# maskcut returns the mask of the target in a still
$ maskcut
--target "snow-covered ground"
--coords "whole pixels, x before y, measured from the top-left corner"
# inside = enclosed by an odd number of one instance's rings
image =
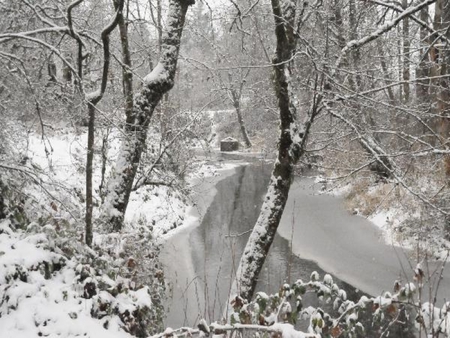
[[[7,219],[0,224],[0,337],[32,337],[36,336],[63,337],[83,336],[92,337],[128,337],[142,329],[139,325],[139,318],[155,310],[150,289],[146,284],[164,277],[158,267],[149,258],[156,242],[163,242],[172,235],[197,225],[216,192],[214,186],[220,178],[232,173],[236,164],[216,161],[209,164],[207,159],[195,164],[195,170],[187,176],[188,188],[196,194],[195,205],[187,196],[165,186],[147,186],[132,194],[126,218],[125,230],[119,234],[109,234],[100,228],[94,228],[95,252],[82,244],[86,145],[86,133],[55,133],[42,140],[40,135],[30,133],[25,153],[25,167],[33,173],[34,181],[24,188],[30,198],[25,203],[24,208],[31,217],[20,226]],[[369,214],[363,215],[383,230],[382,235],[389,245],[396,243],[404,247],[412,244],[405,241],[400,244],[398,230],[411,213],[407,213],[394,202],[387,207],[375,209]],[[337,237],[349,237],[339,232],[333,239],[333,245],[318,245],[316,239],[317,233],[298,249],[292,249],[303,257],[318,260],[324,255],[324,247],[334,250],[331,256],[338,257],[337,252],[343,248],[335,243]],[[360,281],[361,288],[369,292],[380,291],[388,286],[380,276],[371,277],[366,271],[357,275],[367,277],[373,281]],[[100,201],[99,187],[101,182],[101,153],[95,152],[94,182],[96,203],[95,213],[98,217]],[[345,278],[349,273],[340,262],[331,262],[327,270]],[[117,135],[112,133],[109,144],[109,155],[113,158],[118,149]],[[281,231],[287,238],[291,238],[292,222],[286,221]],[[376,196],[384,194],[374,188],[366,194]],[[352,187],[340,189],[339,194],[350,193]],[[362,231],[347,230],[354,235],[363,236]],[[288,207],[285,219],[291,219],[292,213]],[[308,229],[320,230],[323,222]],[[310,209],[306,214],[311,217],[315,209]],[[110,163],[108,163],[105,177],[108,177]],[[333,221],[339,213],[337,208],[333,215]],[[353,207],[354,212],[359,213],[358,207]],[[153,264],[147,276],[147,267]],[[318,216],[327,214],[320,210]],[[390,272],[390,276],[395,276],[397,272]],[[305,240],[305,231],[301,237]],[[299,191],[299,198],[304,194]],[[367,261],[360,266],[367,266]],[[379,251],[378,246],[373,252]],[[313,244],[308,250],[308,244]]]
[[[7,219],[0,224],[0,337],[8,338],[45,336],[50,337],[130,337],[131,333],[142,335],[145,331],[140,325],[144,314],[151,318],[157,310],[152,302],[152,291],[144,284],[164,277],[162,272],[152,260],[152,250],[156,250],[155,243],[171,235],[171,231],[194,224],[207,207],[214,182],[234,165],[209,165],[204,162],[196,163],[195,174],[187,175],[188,187],[193,191],[206,182],[212,182],[194,206],[190,199],[174,189],[164,186],[145,187],[132,194],[125,220],[126,224],[124,231],[119,234],[109,234],[94,225],[94,251],[83,244],[86,134],[56,132],[46,135],[44,141],[39,134],[30,134],[26,145],[21,146],[26,159],[25,165],[35,180],[25,187],[28,197],[24,207],[30,218],[19,225]],[[95,155],[94,181],[96,206],[94,214],[98,215],[100,202],[99,188],[101,180],[101,154],[97,151]],[[119,146],[116,135],[112,134],[109,144],[109,155],[113,157]],[[142,276],[148,272],[155,275]]]
[[[56,196],[60,195],[61,201],[66,200],[71,195],[77,195],[78,199],[71,199],[72,208],[75,202],[78,207],[78,224],[82,224],[85,183],[85,165],[87,137],[86,133],[77,134],[71,133],[62,133],[46,137],[44,143],[39,135],[30,134],[27,154],[30,165],[39,167],[45,174],[43,178],[50,184],[54,183],[62,187],[53,191]],[[183,218],[187,204],[186,197],[166,186],[161,185],[157,186],[146,186],[131,194],[125,220],[126,224],[152,224],[153,235],[157,237],[178,226],[183,222]],[[100,205],[99,189],[101,182],[101,157],[99,150],[95,152],[93,183],[95,204]],[[119,133],[110,133],[108,145],[108,152],[109,160],[106,168],[105,181],[108,177],[111,165],[119,149]],[[97,135],[97,149],[101,148],[100,142],[100,135]],[[94,208],[94,212],[97,217],[100,208]],[[94,238],[99,235],[94,228]],[[64,209],[64,202],[62,206],[57,205],[59,209]]]
[[[119,280],[113,280],[106,275],[96,275],[93,269],[74,256],[70,260],[62,248],[67,247],[57,235],[54,228],[48,225],[43,228],[44,232],[36,232],[36,224],[32,224],[24,231],[11,231],[7,221],[0,223],[0,337],[10,338],[51,337],[74,337],[78,336],[97,337],[132,337],[122,329],[125,325],[117,314],[124,311],[123,306],[132,314],[138,307],[151,307],[151,299],[146,289],[130,290],[127,296],[114,298],[109,292],[103,290],[91,298],[87,296],[91,286],[101,283],[107,284],[110,289],[120,284]],[[93,319],[91,311],[105,312]]]

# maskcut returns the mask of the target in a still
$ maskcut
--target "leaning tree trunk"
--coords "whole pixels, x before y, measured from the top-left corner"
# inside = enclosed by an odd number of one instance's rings
[[[232,84],[232,76],[231,72],[227,75],[230,83],[231,88],[229,91],[231,98],[232,103],[236,113],[242,137],[244,141],[246,148],[251,148],[252,146],[250,139],[247,132],[242,114],[241,105],[241,100],[246,77],[250,74],[250,69],[248,69],[241,79],[238,90]]]
[[[241,107],[241,101],[242,85],[241,83],[241,88],[238,94],[235,89],[231,89],[231,94],[233,106],[237,115],[237,117],[242,137],[244,141],[246,149],[247,148],[251,148],[252,146],[251,142],[246,129],[242,114]]]
[[[132,113],[127,116],[124,131],[125,136],[122,142],[115,168],[109,180],[106,195],[103,211],[103,218],[111,227],[112,231],[120,231],[123,225],[124,217],[135,177],[145,145],[149,123],[155,109],[163,96],[173,87],[179,51],[182,32],[188,7],[196,2],[192,0],[171,0],[169,6],[167,28],[163,35],[160,60],[152,72],[145,77],[143,87],[140,92],[135,98]]]
[[[280,118],[280,133],[278,145],[278,154],[274,166],[268,190],[263,203],[262,209],[241,258],[236,277],[235,292],[244,299],[250,300],[253,295],[258,277],[276,233],[284,209],[287,201],[289,191],[293,177],[293,171],[294,165],[303,154],[307,136],[316,111],[315,104],[303,129],[299,129],[296,122],[296,113],[290,89],[290,71],[288,63],[295,51],[295,38],[293,29],[295,20],[295,3],[290,1],[285,3],[283,15],[280,6],[280,0],[271,0],[272,8],[276,26],[275,30],[277,42],[276,54],[273,60],[275,89],[278,103]]]
[[[240,128],[241,134],[243,138],[245,145],[246,148],[251,148],[252,146],[252,144],[248,135],[243,118],[241,109],[240,105],[240,101],[234,101],[233,105],[235,109],[237,115],[238,121]]]

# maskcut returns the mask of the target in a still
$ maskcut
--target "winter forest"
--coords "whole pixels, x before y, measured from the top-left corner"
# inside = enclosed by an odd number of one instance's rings
[[[450,225],[450,1],[441,0],[0,0],[0,305],[0,338],[60,337],[260,337],[291,338],[316,337],[450,337]]]

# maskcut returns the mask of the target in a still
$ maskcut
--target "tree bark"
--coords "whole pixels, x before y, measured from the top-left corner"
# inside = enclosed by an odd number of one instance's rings
[[[450,51],[448,48],[444,48],[441,52],[441,65],[440,67],[442,79],[440,81],[440,93],[438,101],[438,106],[440,111],[441,119],[440,133],[442,140],[441,140],[445,147],[448,148],[448,142],[450,127],[449,119],[450,99],[450,85],[448,77],[450,74]],[[442,5],[442,22],[441,27],[445,28],[446,34],[445,32],[446,37],[450,37],[450,4],[446,0]],[[446,161],[446,173],[450,178],[450,160],[447,156]]]
[[[380,56],[380,63],[383,73],[384,79],[385,85],[386,83],[387,88],[386,88],[390,104],[394,104],[395,102],[395,96],[392,87],[389,85],[391,85],[393,81],[390,77],[388,66],[384,57],[382,56],[385,55],[385,54],[380,40],[378,38],[377,43],[377,47],[378,53]]]
[[[357,10],[355,0],[349,0],[349,25],[350,23],[349,36],[350,40],[358,40],[358,31]],[[359,72],[359,67],[361,59],[361,54],[358,48],[351,51],[351,56],[353,65],[353,70],[356,72],[355,81],[358,88],[362,88],[362,80],[361,75],[357,72]]]
[[[261,212],[245,248],[239,266],[236,277],[235,291],[241,297],[247,300],[252,299],[258,277],[276,233],[287,199],[293,176],[293,169],[295,164],[304,153],[306,141],[312,122],[316,112],[315,105],[311,111],[308,119],[302,129],[298,128],[296,117],[296,110],[292,102],[292,96],[290,86],[290,71],[288,63],[295,51],[295,38],[293,29],[295,20],[296,5],[290,1],[284,4],[282,13],[279,0],[271,0],[275,24],[275,32],[277,41],[276,54],[273,60],[274,73],[274,85],[277,98],[280,117],[280,132],[277,158],[275,162],[268,190],[264,200]]]
[[[429,79],[427,79],[429,76],[429,72],[427,68],[428,60],[429,60],[428,53],[428,47],[426,41],[428,34],[426,27],[420,25],[420,41],[421,45],[420,52],[420,60],[419,65],[416,71],[416,75],[420,80],[417,81],[416,90],[417,103],[421,104],[429,101]],[[423,22],[428,23],[428,8],[423,8],[420,12],[420,18]]]
[[[409,18],[405,17],[402,23],[402,27],[403,49],[403,81],[404,81],[403,85],[404,99],[406,103],[409,102],[410,94],[410,82],[409,84],[410,78],[410,48],[409,25]],[[406,10],[408,6],[408,0],[402,0],[402,4],[403,10]]]
[[[243,118],[240,105],[240,100],[234,100],[233,98],[233,105],[235,109],[237,116],[238,121],[240,128],[240,129],[245,145],[246,148],[251,148],[252,144],[248,135]]]
[[[446,150],[450,149],[449,143],[450,129],[450,82],[449,78],[450,74],[450,51],[446,45],[440,52],[440,58],[441,62],[440,69],[440,74],[442,77],[439,84],[438,107],[440,117],[439,130],[440,140],[442,145]],[[436,13],[440,12],[441,15],[439,28],[444,29],[446,38],[450,38],[450,3],[447,1],[439,1],[436,5]],[[444,169],[447,187],[450,187],[450,157],[447,153],[444,157]],[[446,216],[444,231],[444,238],[450,241],[450,216]]]
[[[125,66],[126,67],[122,67],[122,82],[123,92],[125,99],[125,113],[127,117],[131,115],[133,110],[133,75],[131,71],[131,55],[129,47],[128,34],[128,26],[126,22],[123,14],[121,14],[118,19],[118,22],[120,37],[122,53],[122,61]],[[114,5],[117,11],[118,2],[119,1],[115,0]]]
[[[124,0],[117,0],[116,13],[114,18],[103,30],[101,35],[103,48],[103,59],[102,76],[100,88],[96,91],[91,93],[86,96],[88,107],[88,138],[87,151],[86,174],[86,204],[85,227],[85,241],[88,246],[92,246],[93,234],[92,224],[93,208],[93,166],[94,152],[95,130],[95,114],[96,106],[101,100],[106,90],[110,63],[110,35],[117,26],[120,18],[122,15]]]
[[[167,29],[162,38],[161,56],[159,62],[149,75],[145,76],[143,87],[140,92],[135,98],[131,114],[126,117],[126,123],[123,131],[125,136],[122,142],[116,164],[108,183],[107,192],[103,209],[103,218],[110,226],[112,231],[120,231],[123,226],[123,222],[134,180],[146,142],[148,126],[154,111],[163,96],[173,87],[179,51],[182,32],[188,7],[193,4],[195,0],[170,0],[167,22]]]
[[[243,89],[245,83],[245,79],[251,71],[249,69],[241,79],[238,91],[233,85],[232,76],[230,72],[228,76],[231,88],[229,91],[231,96],[231,100],[236,113],[240,129],[246,148],[251,148],[252,146],[251,142],[246,129],[242,114],[241,107],[241,100]]]

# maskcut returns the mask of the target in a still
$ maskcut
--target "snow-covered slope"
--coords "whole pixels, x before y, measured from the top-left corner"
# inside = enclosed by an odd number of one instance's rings
[[[75,240],[66,239],[58,235],[54,227],[47,225],[42,228],[35,223],[31,223],[26,230],[12,230],[9,221],[3,221],[0,226],[0,337],[8,338],[53,337],[131,337],[129,333],[135,333],[139,330],[136,318],[142,313],[150,310],[152,303],[148,288],[134,285],[131,279],[121,278],[112,275],[114,265],[111,258],[105,255],[102,257]],[[108,264],[113,264],[107,269]]]
[[[0,338],[31,337],[130,337],[134,335],[145,337],[161,329],[158,325],[163,314],[161,304],[165,289],[164,275],[159,265],[156,239],[183,223],[187,202],[186,198],[177,191],[165,186],[147,186],[132,194],[123,232],[110,234],[98,224],[94,224],[94,248],[90,249],[83,244],[84,222],[84,173],[86,153],[86,135],[73,132],[55,132],[45,136],[30,134],[26,145],[20,145],[24,160],[20,165],[11,166],[12,170],[0,173],[0,178],[5,182],[22,182],[19,194],[11,190],[9,205],[18,204],[20,208],[12,208],[0,224]],[[99,211],[100,201],[99,188],[101,180],[101,155],[98,150],[95,155],[94,181],[97,216]],[[118,148],[117,134],[110,135],[108,152],[112,159]],[[112,162],[107,162],[106,177]]]

